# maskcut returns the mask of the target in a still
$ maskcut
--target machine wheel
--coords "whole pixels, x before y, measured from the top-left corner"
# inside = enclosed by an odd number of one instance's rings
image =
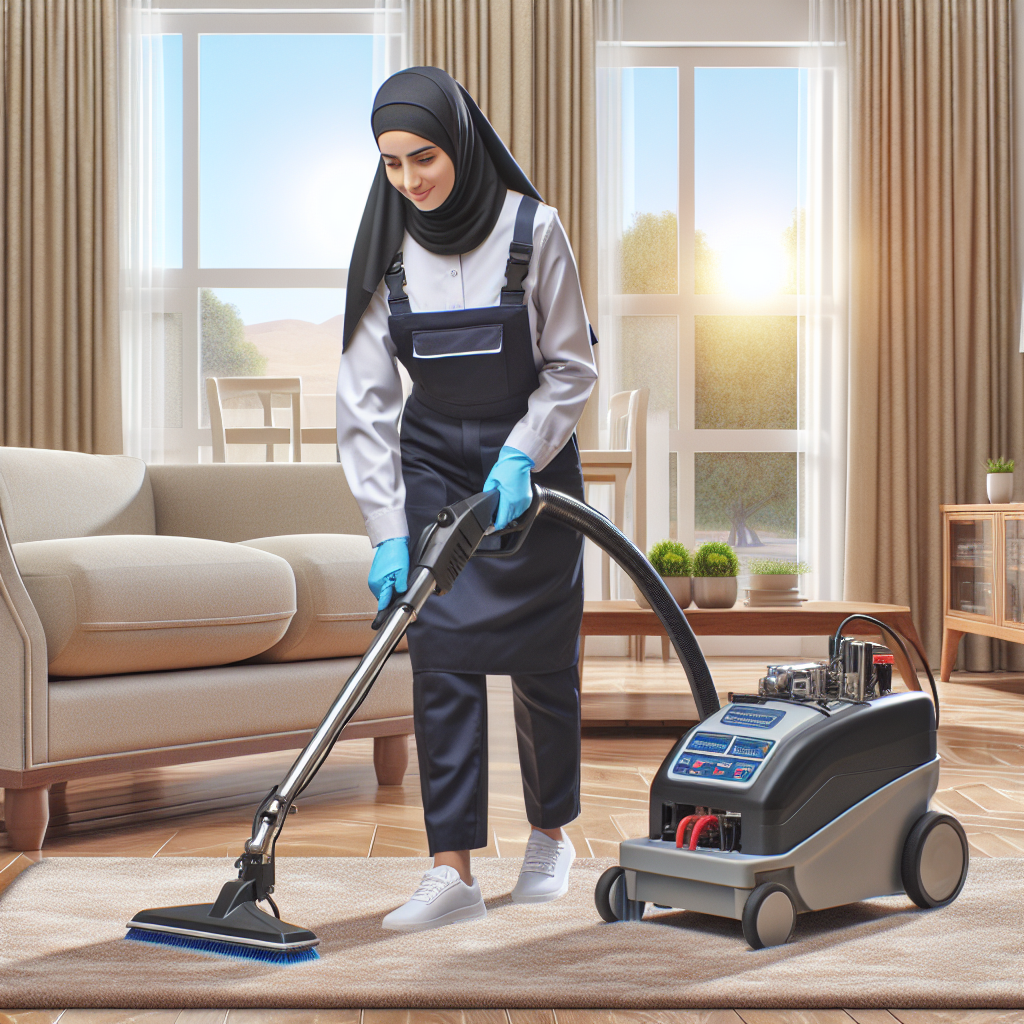
[[[785,886],[776,882],[766,882],[753,889],[745,904],[742,919],[742,928],[745,939],[753,950],[788,943],[794,929],[796,918],[796,907],[791,894]]]
[[[936,908],[948,905],[958,896],[966,880],[969,863],[969,850],[967,838],[959,821],[950,815],[930,811],[921,817],[912,828],[905,843],[901,865],[901,875],[905,891],[914,903],[925,909]]]
[[[595,904],[598,912],[604,921],[611,923],[627,920],[641,920],[646,907],[646,902],[629,900],[626,894],[624,870],[621,866],[613,866],[601,874],[595,888]]]

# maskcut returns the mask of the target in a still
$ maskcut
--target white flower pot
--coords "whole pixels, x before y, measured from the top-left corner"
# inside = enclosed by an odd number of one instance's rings
[[[693,599],[699,608],[731,608],[736,603],[738,591],[738,577],[693,577]]]
[[[799,574],[759,574],[751,573],[749,576],[750,588],[762,591],[782,591],[791,590],[798,587]]]
[[[674,576],[672,577],[660,577],[681,609],[686,609],[692,602],[691,578],[687,576]],[[638,587],[633,583],[633,589],[636,602],[643,608],[649,609],[650,605]]]
[[[990,503],[997,504],[1006,504],[1011,502],[1013,490],[1013,473],[987,473],[987,493]]]

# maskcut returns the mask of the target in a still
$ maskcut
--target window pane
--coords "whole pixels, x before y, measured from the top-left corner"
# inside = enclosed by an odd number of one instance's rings
[[[162,337],[164,358],[164,428],[179,428],[183,426],[183,315],[179,312],[153,313],[153,331],[155,337]]]
[[[805,105],[801,101],[806,85],[805,72],[794,68],[696,68],[695,73],[695,290],[698,294],[723,293],[749,298],[797,291],[798,249],[803,226],[799,142]]]
[[[622,124],[623,232],[621,256],[622,293],[677,293],[678,287],[678,68],[667,68],[627,68],[622,70]]]
[[[201,379],[211,376],[295,376],[302,377],[304,427],[332,427],[335,423],[334,397],[341,352],[345,290],[341,289],[274,289],[220,288],[200,290],[202,368]],[[202,426],[210,424],[205,403],[205,386],[201,386]]]
[[[200,262],[203,267],[331,268],[347,266],[367,193],[379,158],[370,127],[372,92],[372,35],[203,35],[200,48]]]
[[[678,322],[675,316],[625,316],[620,318],[620,347],[619,390],[632,390],[644,387],[650,389],[649,404],[649,417],[661,411],[668,414],[668,427],[675,428],[678,423],[677,381],[678,377]]]
[[[798,458],[796,453],[695,453],[695,519],[697,544],[710,540],[724,540],[736,548],[743,572],[749,557],[770,557],[795,560],[797,555],[798,489]]]
[[[695,319],[695,425],[697,429],[797,429],[797,355],[798,318],[794,316],[742,316],[698,315]]]
[[[142,53],[144,89],[153,89],[150,99],[153,121],[152,188],[153,212],[152,227],[153,261],[156,266],[174,269],[182,267],[183,74],[182,69],[182,36],[178,34],[163,34],[145,38]]]

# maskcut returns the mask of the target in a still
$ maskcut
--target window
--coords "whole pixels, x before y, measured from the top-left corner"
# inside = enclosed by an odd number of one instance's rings
[[[790,45],[622,45],[616,52],[618,67],[601,69],[599,81],[599,143],[609,165],[601,181],[604,220],[602,328],[608,341],[603,395],[643,386],[650,388],[648,435],[648,538],[673,536],[692,546],[713,538],[735,545],[743,570],[750,557],[805,558],[809,556],[805,425],[808,332],[806,328],[809,80],[798,47]],[[818,269],[813,285],[827,294],[832,285]]]
[[[378,159],[369,126],[372,98],[381,81],[401,64],[402,10],[382,7],[377,11],[163,12],[158,51],[163,107],[153,126],[159,130],[162,207],[154,233],[155,260],[162,265],[165,457],[172,462],[210,459],[209,423],[203,380],[208,376],[300,376],[303,382],[303,426],[333,427],[335,382],[341,350],[347,267],[363,206]],[[333,445],[306,446],[304,460],[334,460]],[[259,407],[232,413],[234,426],[263,422]],[[238,446],[229,459],[264,459],[260,446]]]

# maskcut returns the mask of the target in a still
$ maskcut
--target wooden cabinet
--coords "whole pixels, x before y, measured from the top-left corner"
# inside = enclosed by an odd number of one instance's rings
[[[943,505],[944,535],[943,575],[944,622],[940,677],[947,682],[956,658],[960,638],[968,632],[1024,643],[1024,504],[1002,505]]]

